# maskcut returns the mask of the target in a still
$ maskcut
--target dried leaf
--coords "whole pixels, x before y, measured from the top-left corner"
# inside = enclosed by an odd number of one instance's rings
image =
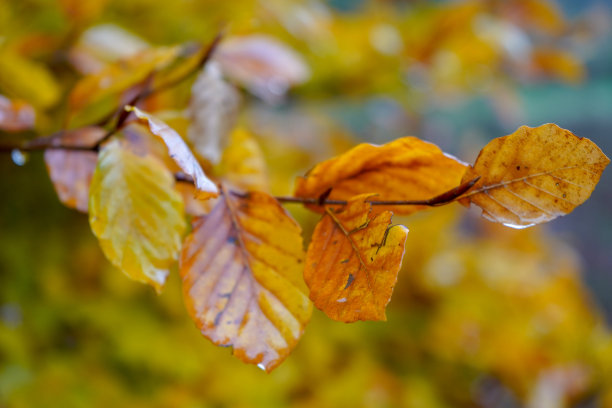
[[[227,38],[221,45],[215,58],[221,64],[223,71],[229,77],[242,85],[257,96],[270,103],[278,102],[291,86],[305,82],[310,77],[310,70],[300,55],[281,42],[272,37],[264,35],[251,35],[247,36]]]
[[[238,110],[240,102],[240,95],[234,87],[223,80],[219,67],[214,63],[209,63],[201,71],[192,88],[192,96],[189,108],[189,114],[191,121],[188,131],[187,137],[194,147],[196,153],[213,164],[217,164],[221,157],[222,151],[227,145],[228,137],[237,120]]]
[[[151,156],[142,157],[133,153],[117,140],[112,140],[101,149],[97,165],[90,188],[89,219],[93,233],[97,237],[105,255],[112,263],[132,279],[152,285],[159,294],[172,264],[177,260],[181,245],[181,240],[185,227],[183,215],[183,205],[180,195],[173,189],[174,181],[172,173],[167,170],[159,160]]]
[[[171,158],[175,161],[184,172],[193,178],[199,198],[208,198],[218,196],[218,191],[217,186],[206,176],[199,163],[180,135],[162,121],[155,117],[135,107],[129,106],[125,110],[133,112],[138,118],[148,124],[149,128],[153,134],[161,138],[167,147]]]
[[[547,124],[534,128],[523,126],[510,135],[494,139],[482,149],[474,165],[466,171],[463,181],[481,177],[471,191],[459,201],[465,205],[473,204],[482,208],[484,217],[492,221],[519,228],[549,221],[559,216],[567,214],[589,198],[609,160],[597,146],[588,139],[578,137],[569,131],[561,128],[554,124]]]
[[[361,144],[341,155],[318,164],[304,177],[297,180],[295,193],[296,197],[316,198],[331,189],[330,199],[346,200],[356,195],[366,193],[377,193],[377,200],[422,200],[434,197],[459,185],[467,166],[442,152],[437,146],[414,137],[405,137],[383,145]],[[396,206],[376,207],[376,211],[390,210],[397,214],[409,214],[427,207],[402,205]],[[310,206],[313,210],[323,212],[322,206]]]
[[[127,58],[108,65],[101,71],[83,78],[75,86],[69,96],[69,107],[68,126],[73,128],[98,122],[108,116],[121,106],[121,102],[125,103],[134,96],[129,93],[141,87],[149,75],[167,65],[178,55],[180,47],[160,47],[153,49],[149,49]]]
[[[310,297],[316,307],[322,310],[332,319],[345,322],[353,322],[357,320],[386,320],[385,309],[390,300],[401,264],[408,229],[401,225],[391,225],[392,212],[386,211],[373,217],[371,211],[372,205],[365,200],[372,195],[364,194],[350,199],[346,206],[337,210],[327,207],[326,213],[317,225],[308,249],[304,274],[306,282],[310,289]]]
[[[210,215],[195,219],[192,234],[185,240],[180,263],[185,301],[190,314],[204,335],[217,345],[232,346],[237,357],[246,362],[255,364],[269,372],[282,362],[295,346],[310,318],[312,309],[302,277],[303,251],[300,227],[285,211],[273,197],[261,192],[253,192],[243,199],[225,191]]]
[[[88,208],[90,183],[98,160],[97,153],[93,151],[76,151],[56,149],[46,149],[44,155],[45,162],[51,180],[61,202],[68,207],[87,213]],[[51,145],[90,147],[105,136],[106,132],[103,128],[95,127],[88,127],[64,132],[52,140]]]
[[[0,96],[0,130],[11,132],[16,132],[35,128],[34,127],[36,115],[33,107],[25,102],[17,100],[11,100],[1,95]]]
[[[230,141],[224,152],[217,170],[218,174],[229,184],[237,189],[245,191],[258,190],[267,192],[269,188],[266,165],[263,153],[259,145],[251,133],[240,128],[233,131],[230,136]]]

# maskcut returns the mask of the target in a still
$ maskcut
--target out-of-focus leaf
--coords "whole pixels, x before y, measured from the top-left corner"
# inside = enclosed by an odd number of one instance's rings
[[[325,214],[315,228],[307,253],[304,277],[310,289],[310,297],[316,307],[322,310],[332,319],[345,322],[353,322],[357,320],[386,320],[385,309],[391,297],[404,252],[404,245],[408,231],[403,225],[391,225],[392,212],[386,211],[375,216],[371,214],[372,205],[365,200],[372,195],[364,194],[350,199],[346,206],[336,211],[328,207]]]
[[[267,192],[269,188],[266,165],[262,151],[259,145],[251,133],[244,129],[240,128],[235,130],[231,133],[229,143],[223,153],[218,169],[219,176],[233,187],[237,188],[244,191],[258,190]]]
[[[55,104],[61,95],[61,91],[57,83],[52,75],[45,66],[25,58],[7,49],[0,49],[0,91],[10,98],[18,99],[22,99],[37,107],[43,108],[47,108]]]
[[[61,202],[67,206],[87,214],[88,208],[90,183],[98,160],[97,154],[93,151],[76,151],[57,149],[46,149],[44,156],[45,161],[50,178]],[[87,147],[92,146],[105,136],[106,132],[103,128],[95,127],[87,127],[71,131],[67,131],[54,138],[51,145],[60,146],[76,146]]]
[[[310,77],[310,70],[300,55],[281,42],[272,37],[264,35],[252,35],[248,36],[228,38],[222,43],[215,58],[221,65],[224,73],[257,96],[270,103],[278,102],[291,86],[305,82]]]
[[[142,85],[149,75],[171,62],[178,55],[180,47],[160,47],[152,49],[148,49],[131,57],[108,65],[102,70],[94,74],[86,76],[78,82],[69,95],[69,107],[68,126],[73,127],[94,124],[110,115],[113,111],[119,108],[122,102],[128,102],[133,96],[129,91]]]
[[[237,197],[226,190],[210,214],[195,220],[192,233],[185,241],[181,257],[180,268],[183,279],[183,292],[189,313],[204,335],[216,344],[233,347],[233,353],[243,361],[256,364],[267,371],[271,371],[283,361],[295,346],[310,318],[312,308],[302,276],[304,252],[302,247],[301,228],[288,214],[273,197],[261,192],[253,192],[244,198]]]
[[[34,127],[36,114],[33,107],[25,102],[17,100],[11,100],[1,95],[0,96],[0,130],[11,132],[21,131],[31,129]]]
[[[525,227],[549,221],[559,216],[567,214],[589,198],[609,160],[601,150],[589,139],[577,137],[572,133],[552,123],[533,128],[522,126],[513,134],[491,140],[481,151],[474,165],[467,170],[462,181],[468,181],[480,175],[480,179],[473,188],[460,202],[465,205],[473,204],[483,209],[482,215],[489,220],[515,227]]]
[[[159,294],[169,272],[170,266],[177,260],[181,245],[181,238],[186,226],[183,216],[183,205],[180,195],[173,189],[174,181],[173,175],[153,156],[138,156],[117,140],[113,140],[101,148],[97,165],[90,188],[89,219],[93,233],[97,237],[106,257],[129,277],[135,280],[152,285]]]
[[[175,161],[184,172],[193,178],[199,198],[210,198],[218,195],[218,191],[217,187],[205,174],[197,160],[180,135],[162,121],[155,117],[135,107],[129,106],[126,110],[133,112],[138,118],[148,124],[149,128],[153,134],[161,138],[167,147],[171,158]]]
[[[236,123],[240,101],[240,95],[234,87],[223,80],[219,66],[214,63],[209,63],[201,71],[192,88],[192,96],[189,108],[189,114],[191,122],[187,135],[197,154],[214,164],[218,163],[221,157],[223,149],[227,146],[229,134]]]
[[[556,77],[567,82],[574,83],[580,82],[586,76],[585,68],[581,61],[571,53],[561,50],[539,48],[533,51],[532,56],[532,62],[537,73],[547,77]]]
[[[299,197],[317,198],[331,189],[330,199],[346,200],[358,194],[377,193],[377,200],[422,200],[434,197],[459,185],[466,168],[464,164],[442,152],[437,146],[414,137],[405,137],[383,145],[361,144],[341,155],[318,164],[303,177],[297,179],[295,195]],[[383,209],[392,211],[397,214],[409,214],[425,208],[424,206],[377,206],[376,211]],[[322,206],[310,206],[314,210],[322,212]]]
[[[69,50],[69,58],[71,63],[83,74],[92,74],[102,70],[106,64],[114,62],[120,59],[125,59],[137,54],[146,50],[149,46],[146,42],[132,33],[127,31],[123,28],[113,24],[102,24],[90,28],[83,32],[76,44]]]

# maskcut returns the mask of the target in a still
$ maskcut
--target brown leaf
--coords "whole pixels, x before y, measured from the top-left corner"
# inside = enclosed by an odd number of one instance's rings
[[[251,35],[240,37],[232,37],[227,39],[221,44],[215,58],[221,65],[224,72],[232,79],[241,84],[257,96],[270,103],[278,102],[291,86],[305,82],[311,74],[308,67],[300,55],[281,42],[272,37],[264,35]]]
[[[559,216],[567,214],[589,198],[609,160],[597,146],[588,139],[578,137],[569,131],[561,128],[554,124],[547,124],[534,128],[523,126],[512,134],[494,139],[482,149],[474,165],[466,171],[462,181],[469,180],[477,176],[481,177],[470,192],[459,201],[465,205],[473,204],[483,209],[482,215],[489,220],[520,228],[549,221]]]
[[[1,95],[0,96],[0,130],[11,132],[16,132],[35,128],[34,127],[36,115],[33,107],[25,102],[17,100],[11,100]]]
[[[138,119],[147,123],[151,132],[163,140],[167,148],[171,158],[175,161],[184,172],[193,178],[199,198],[208,198],[218,196],[218,191],[217,186],[206,176],[199,163],[180,135],[165,123],[157,118],[135,107],[127,106],[126,110],[133,112]]]
[[[345,322],[353,322],[357,320],[386,320],[385,309],[389,301],[396,282],[404,251],[404,245],[408,231],[403,225],[391,225],[392,212],[386,211],[372,217],[371,211],[372,207],[366,200],[372,195],[364,194],[350,199],[346,206],[337,210],[327,207],[326,213],[317,225],[308,249],[304,274],[306,282],[310,289],[310,297],[316,307],[322,310],[332,319]]]
[[[437,146],[414,137],[405,137],[383,145],[361,144],[341,155],[318,164],[304,177],[297,180],[295,193],[296,197],[317,198],[330,189],[332,189],[329,199],[345,200],[359,194],[377,193],[377,200],[426,200],[458,186],[467,166],[442,152]],[[375,211],[390,210],[397,214],[409,214],[427,207],[422,206],[404,206],[377,206]],[[311,206],[312,210],[323,212],[322,206]]]
[[[218,65],[213,62],[206,65],[201,71],[192,87],[192,94],[189,109],[189,115],[191,122],[186,136],[193,146],[196,153],[213,164],[217,164],[221,157],[222,151],[228,144],[229,135],[236,123],[240,101],[240,94],[234,87],[223,79]]]
[[[204,335],[216,344],[233,347],[235,355],[246,362],[255,364],[269,372],[284,360],[295,346],[310,318],[312,309],[302,277],[303,251],[300,227],[284,210],[274,198],[264,193],[254,191],[243,199],[225,191],[210,214],[195,220],[192,234],[187,237],[183,247],[180,264],[185,301],[190,314]]]
[[[95,151],[76,151],[57,149],[46,149],[44,155],[45,162],[51,180],[61,202],[68,207],[73,208],[84,213],[88,213],[89,188],[98,158]],[[52,140],[51,145],[90,147],[105,136],[106,132],[103,128],[95,127],[86,127],[75,130],[64,132]]]

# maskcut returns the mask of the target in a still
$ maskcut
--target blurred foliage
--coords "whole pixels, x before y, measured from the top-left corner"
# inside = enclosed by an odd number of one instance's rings
[[[342,407],[515,407],[612,406],[612,342],[607,325],[581,282],[580,261],[575,251],[542,228],[514,231],[478,221],[470,215],[460,219],[454,207],[419,214],[403,220],[410,229],[404,262],[385,323],[338,324],[316,312],[305,335],[291,357],[271,375],[244,364],[202,338],[184,311],[177,272],[172,274],[162,296],[123,277],[106,262],[83,216],[61,208],[45,176],[41,157],[35,154],[25,168],[16,168],[7,156],[0,160],[1,187],[5,195],[0,214],[0,407],[90,407],[94,406],[167,407]],[[356,137],[380,142],[400,133],[427,133],[435,128],[429,115],[431,106],[448,106],[478,95],[501,123],[512,123],[524,113],[517,87],[547,77],[576,84],[586,76],[583,52],[605,27],[604,13],[585,14],[582,19],[568,20],[554,3],[542,0],[388,1],[223,1],[12,0],[0,2],[0,95],[30,105],[36,116],[34,127],[17,135],[0,132],[0,142],[54,132],[66,123],[69,90],[81,76],[154,45],[172,45],[192,40],[208,41],[223,27],[232,35],[268,34],[287,43],[303,56],[310,68],[310,79],[272,107],[246,94],[239,124],[252,131],[261,145],[269,170],[271,192],[281,195],[291,191],[295,175],[353,145]],[[185,108],[190,84],[183,84],[146,102],[148,109],[162,111]],[[318,218],[302,208],[289,208],[308,232]],[[454,150],[471,148],[451,140]]]

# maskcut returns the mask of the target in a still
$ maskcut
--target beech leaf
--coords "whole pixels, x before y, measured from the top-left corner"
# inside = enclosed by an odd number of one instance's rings
[[[164,284],[170,268],[177,259],[181,246],[181,238],[186,226],[184,221],[182,200],[179,194],[173,189],[174,177],[159,160],[152,156],[138,156],[117,140],[113,140],[101,148],[90,189],[89,220],[93,233],[97,237],[105,255],[112,263],[132,279],[152,285],[159,294]]]
[[[443,153],[437,146],[414,137],[404,137],[383,145],[361,144],[341,155],[318,164],[303,177],[297,179],[295,197],[317,198],[331,189],[328,198],[334,200],[346,200],[358,194],[377,193],[377,200],[426,200],[458,186],[467,166],[456,159]],[[375,211],[390,210],[397,214],[406,215],[428,207],[422,206],[395,205],[395,206],[377,206]],[[322,206],[310,205],[311,209],[320,212],[324,211]]]
[[[10,132],[14,132],[26,130],[34,128],[36,115],[33,107],[24,101],[16,100],[11,100],[1,95],[0,96],[0,130]]]
[[[481,208],[483,217],[495,222],[499,222],[511,227],[522,228],[549,221],[568,213],[588,199],[598,182],[603,171],[610,161],[598,147],[588,139],[578,137],[569,131],[561,128],[554,124],[547,124],[534,128],[523,126],[512,134],[494,139],[482,149],[474,165],[467,170],[463,178],[463,182],[480,176],[479,180],[468,194],[459,201],[466,206],[472,204]]]
[[[44,155],[45,162],[51,180],[60,201],[68,207],[87,213],[88,208],[90,183],[98,160],[97,152],[91,151],[86,151],[55,149],[46,149]],[[102,127],[86,127],[75,130],[63,132],[51,141],[51,146],[69,146],[90,147],[94,145],[105,136],[106,132]]]
[[[300,55],[283,43],[270,36],[264,35],[249,35],[251,36],[230,37],[221,44],[215,58],[221,64],[223,71],[232,79],[245,87],[255,95],[270,103],[278,102],[291,86],[305,82],[310,77],[310,70]]]
[[[401,225],[391,225],[392,212],[385,211],[374,216],[371,213],[372,205],[366,201],[372,195],[365,194],[350,198],[345,206],[336,210],[326,206],[326,212],[315,228],[307,253],[304,275],[306,282],[310,289],[310,297],[314,304],[332,319],[344,322],[353,322],[357,320],[386,320],[385,309],[390,300],[401,264],[408,229]]]
[[[223,178],[225,182],[240,190],[247,191],[255,190],[264,191],[268,191],[269,187],[266,164],[264,159],[264,155],[258,143],[251,133],[244,129],[238,128],[231,133],[229,143],[223,153],[222,158],[217,168],[218,175]]]
[[[193,146],[196,153],[213,164],[217,164],[221,158],[222,150],[228,145],[228,137],[231,131],[236,124],[240,102],[240,95],[236,88],[224,80],[218,64],[211,62],[202,69],[192,87],[191,99],[188,111],[191,122],[186,136]]]
[[[308,298],[302,275],[304,251],[302,247],[301,228],[288,214],[273,197],[261,192],[252,192],[242,199],[225,190],[210,214],[195,219],[192,233],[184,242],[180,264],[185,301],[190,315],[205,336],[217,345],[232,346],[234,355],[245,362],[255,364],[269,372],[281,363],[295,346],[311,316],[312,305]]]
[[[133,106],[127,106],[126,110],[134,113],[138,119],[147,123],[151,132],[162,140],[168,149],[169,155],[184,172],[193,178],[199,198],[208,198],[218,196],[218,187],[206,176],[199,163],[180,135],[161,120]]]

